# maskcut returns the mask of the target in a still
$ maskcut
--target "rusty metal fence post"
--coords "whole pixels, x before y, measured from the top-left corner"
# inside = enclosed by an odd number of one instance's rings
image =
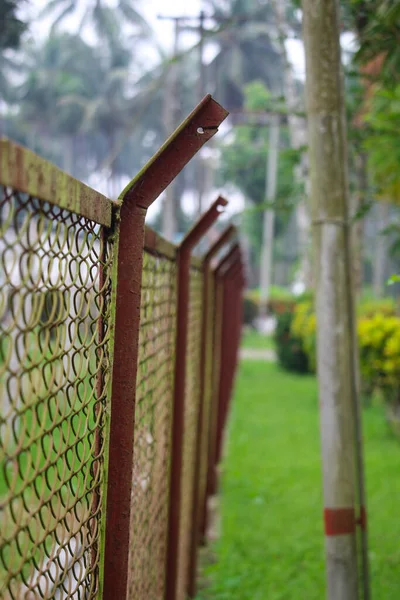
[[[218,464],[221,459],[223,434],[225,429],[225,425],[231,397],[240,341],[242,309],[242,293],[244,285],[243,264],[241,260],[238,265],[232,266],[228,272],[224,273],[224,299],[223,301],[224,311],[222,355],[221,359],[223,366],[221,370],[221,376],[219,389],[218,414],[218,418],[216,438],[216,450],[215,463]]]
[[[222,408],[221,403],[221,386],[232,371],[233,366],[227,359],[227,353],[232,352],[236,346],[235,331],[235,310],[237,293],[238,289],[235,277],[241,269],[241,260],[240,247],[237,242],[231,250],[219,263],[214,271],[215,311],[214,351],[215,355],[214,362],[215,366],[213,380],[212,400],[210,410],[209,448],[207,471],[207,486],[206,493],[207,497],[214,496],[216,489],[216,470],[218,461],[217,452],[217,441],[219,437],[220,412]],[[226,296],[230,298],[226,303]]]
[[[176,356],[175,371],[175,390],[173,420],[171,477],[170,490],[169,532],[167,560],[166,600],[174,600],[177,596],[177,583],[179,548],[179,525],[181,501],[181,478],[183,434],[183,424],[185,405],[185,393],[188,323],[190,258],[192,250],[217,219],[227,202],[224,198],[219,197],[188,233],[179,247],[177,259],[178,265],[178,293],[177,316]]]
[[[125,188],[120,197],[120,213],[115,215],[116,233],[119,237],[119,246],[114,268],[114,292],[115,312],[114,357],[112,376],[111,403],[112,409],[110,431],[109,466],[108,471],[107,524],[105,550],[104,589],[103,600],[124,600],[128,598],[129,559],[132,490],[135,405],[142,268],[144,240],[144,221],[147,210],[152,203],[177,175],[203,144],[215,134],[219,125],[227,117],[227,112],[209,96],[206,96],[132,182]]]
[[[203,307],[201,353],[201,373],[200,380],[201,384],[196,447],[196,455],[193,492],[192,537],[190,556],[188,593],[191,598],[196,595],[197,563],[198,547],[204,536],[204,514],[206,498],[206,489],[209,418],[209,400],[212,372],[213,350],[214,314],[213,293],[213,276],[211,270],[211,262],[221,249],[229,243],[236,233],[236,228],[232,225],[225,230],[207,252],[203,259]]]

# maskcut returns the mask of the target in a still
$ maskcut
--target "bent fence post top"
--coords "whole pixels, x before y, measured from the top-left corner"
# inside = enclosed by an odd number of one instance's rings
[[[186,235],[178,249],[178,294],[177,317],[175,375],[174,387],[175,391],[174,398],[172,442],[172,455],[170,483],[169,528],[166,573],[166,600],[175,600],[177,596],[180,541],[181,491],[185,403],[187,348],[189,309],[189,288],[191,251],[218,218],[228,201],[220,196],[199,219]]]
[[[208,95],[200,103],[121,193],[119,197],[119,237],[118,258],[113,272],[115,294],[115,330],[113,343],[114,353],[111,398],[112,410],[110,427],[109,470],[107,496],[107,525],[104,568],[104,600],[127,600],[128,593],[132,479],[134,462],[134,433],[141,294],[141,285],[145,231],[144,223],[147,209],[177,175],[201,147],[217,132],[219,125],[229,113]]]
[[[239,243],[235,243],[232,247],[230,251],[222,258],[214,270],[214,274],[218,277],[222,277],[229,271],[232,266],[237,264],[237,263],[241,262],[241,256],[240,247]]]
[[[203,266],[209,265],[212,259],[224,245],[228,243],[233,237],[237,232],[237,228],[233,225],[229,225],[222,233],[216,241],[209,249],[203,258]]]
[[[217,133],[219,126],[229,113],[208,94],[197,106],[160,148],[158,152],[154,155],[137,175],[125,188],[119,196],[119,201],[126,201],[134,198],[135,204],[146,210],[172,181],[203,145]]]
[[[206,233],[224,209],[228,202],[223,196],[219,196],[205,213],[200,218],[188,232],[185,236],[179,248],[181,252],[186,249],[190,251],[200,240]]]

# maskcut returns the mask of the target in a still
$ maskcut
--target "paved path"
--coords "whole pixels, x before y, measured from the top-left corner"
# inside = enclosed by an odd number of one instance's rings
[[[261,360],[270,362],[274,362],[276,359],[276,352],[272,349],[262,349],[242,348],[240,351],[240,358],[248,360]]]

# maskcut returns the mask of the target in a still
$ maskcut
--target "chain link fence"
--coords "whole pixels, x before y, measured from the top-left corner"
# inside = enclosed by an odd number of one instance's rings
[[[203,379],[209,376],[204,360],[228,370],[231,382],[239,336],[230,337],[230,359],[224,364],[223,353],[228,331],[240,331],[241,311],[228,310],[204,284],[212,266],[191,256],[186,277],[179,249],[144,227],[145,210],[215,131],[227,113],[207,96],[115,204],[29,151],[3,139],[0,143],[0,595],[5,600],[55,599],[181,600],[193,595],[198,534],[202,516],[196,511],[200,463],[203,475],[215,468],[215,452],[202,456],[201,436],[207,435],[206,446],[215,448],[221,433],[214,428],[201,432],[205,388],[210,396],[211,381],[204,387]],[[237,308],[243,284],[241,257],[235,257],[241,277],[219,281]],[[221,428],[227,397],[225,392],[207,399],[207,415],[215,411],[215,422]],[[181,430],[176,419],[178,387],[184,390]],[[216,220],[218,201],[200,221],[208,227]],[[187,302],[178,302],[182,282],[188,283]],[[208,341],[216,336],[215,327],[220,327],[218,350]],[[179,507],[176,526],[172,517],[174,508]],[[184,369],[175,357],[184,355]],[[188,335],[179,337],[185,322]],[[179,478],[171,468],[178,464]]]

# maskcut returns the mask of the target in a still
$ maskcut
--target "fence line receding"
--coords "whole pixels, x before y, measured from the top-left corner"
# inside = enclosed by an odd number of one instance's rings
[[[181,600],[194,596],[199,535],[206,519],[207,495],[216,492],[216,472],[234,375],[240,330],[243,265],[234,227],[221,245],[219,264],[192,255],[196,234],[178,248],[144,225],[146,210],[199,149],[215,133],[227,113],[207,95],[114,203],[30,151],[4,138],[0,142],[0,597],[6,600],[34,599]],[[209,227],[218,215],[205,215],[199,220]]]

